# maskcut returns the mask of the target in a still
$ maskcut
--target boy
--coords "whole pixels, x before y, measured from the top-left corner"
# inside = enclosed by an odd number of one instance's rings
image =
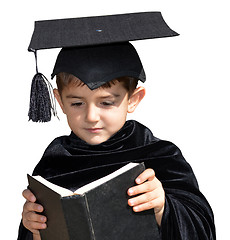
[[[128,205],[132,207],[134,212],[139,212],[154,208],[156,220],[159,227],[162,239],[215,239],[215,231],[212,210],[204,197],[199,191],[197,182],[190,166],[184,159],[179,149],[172,143],[155,138],[149,129],[135,121],[126,121],[127,112],[132,114],[145,95],[145,88],[136,86],[138,79],[144,81],[145,77],[142,65],[136,51],[130,43],[116,43],[114,44],[76,48],[63,48],[59,54],[54,69],[52,77],[56,75],[58,89],[54,89],[54,94],[67,119],[71,132],[70,136],[65,136],[55,139],[47,148],[41,160],[36,167],[33,174],[45,177],[55,177],[57,182],[61,177],[63,186],[71,189],[79,187],[89,182],[101,177],[131,161],[136,162],[145,162],[146,170],[137,177],[136,181],[137,185],[130,188],[127,192],[129,196]],[[19,239],[40,239],[39,229],[46,229],[46,217],[42,215],[43,207],[35,202],[37,198],[27,189],[22,193],[26,200],[23,210],[19,235]]]

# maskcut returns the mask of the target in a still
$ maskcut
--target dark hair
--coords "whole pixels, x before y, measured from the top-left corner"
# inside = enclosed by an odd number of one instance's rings
[[[62,91],[64,87],[68,86],[70,83],[75,85],[76,86],[82,86],[86,84],[73,75],[65,72],[61,72],[56,75],[56,81],[59,93],[61,94]],[[126,90],[128,91],[130,97],[136,88],[139,80],[133,77],[123,76],[125,77],[120,77],[112,80],[106,83],[101,86],[103,88],[110,88],[111,86],[116,84],[116,82],[121,82]]]

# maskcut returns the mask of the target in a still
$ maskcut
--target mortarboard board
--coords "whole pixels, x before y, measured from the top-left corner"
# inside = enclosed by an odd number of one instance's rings
[[[177,36],[178,34],[169,28],[165,22],[160,12],[142,12],[136,13],[112,15],[93,17],[74,18],[40,21],[35,21],[35,27],[28,50],[35,53],[37,74],[33,78],[31,90],[31,95],[29,115],[29,120],[46,122],[50,120],[51,116],[52,102],[49,101],[49,92],[46,85],[50,88],[49,81],[37,70],[37,58],[36,51],[41,49],[62,48],[58,56],[51,77],[53,78],[57,73],[64,72],[70,73],[77,77],[83,82],[92,90],[102,86],[103,84],[116,78],[125,76],[134,77],[144,82],[145,80],[145,73],[139,57],[135,49],[129,41],[166,37]]]

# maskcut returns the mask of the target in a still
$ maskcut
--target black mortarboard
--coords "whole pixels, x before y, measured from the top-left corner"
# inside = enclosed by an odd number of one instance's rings
[[[140,80],[144,82],[145,80],[145,75],[144,70],[139,57],[134,47],[128,42],[123,42],[121,43],[117,43],[111,44],[81,47],[67,48],[62,48],[57,58],[52,75],[51,74],[52,78],[57,74],[61,72],[66,72],[71,74],[77,77],[83,82],[92,90],[93,90],[112,80],[117,78],[126,76],[133,77]]]
[[[62,48],[59,54],[52,74],[52,78],[57,74],[61,72],[65,72],[73,74],[86,84],[92,90],[99,87],[105,83],[119,77],[127,76],[132,77],[145,81],[145,73],[139,57],[135,49],[128,41],[176,36],[179,35],[169,28],[165,22],[160,12],[145,12],[141,13],[137,13],[77,18],[40,21],[35,22],[35,28],[28,50],[34,52],[36,58],[36,51],[40,49]],[[51,112],[52,104],[49,102],[47,106],[49,110],[48,112],[44,110],[44,103],[42,98],[47,98],[48,90],[44,90],[47,83],[47,78],[41,85],[40,82],[44,77],[37,69],[37,73],[34,78],[32,84],[29,118],[33,121],[49,121],[51,117]],[[46,96],[40,96],[38,93],[42,94],[46,92]],[[38,106],[38,100],[43,106]]]

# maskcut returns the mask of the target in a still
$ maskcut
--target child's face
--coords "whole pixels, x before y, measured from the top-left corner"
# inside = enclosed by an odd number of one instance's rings
[[[64,88],[61,95],[61,97],[56,89],[55,91],[55,95],[64,113],[66,114],[68,123],[72,131],[80,138],[86,142],[93,145],[99,144],[107,140],[119,130],[122,128],[126,120],[127,112],[132,112],[133,110],[131,102],[132,97],[129,99],[127,90],[122,85],[122,83],[118,82],[114,85],[112,84],[111,88],[99,88],[92,91],[86,85],[82,86],[75,86],[71,84]]]

